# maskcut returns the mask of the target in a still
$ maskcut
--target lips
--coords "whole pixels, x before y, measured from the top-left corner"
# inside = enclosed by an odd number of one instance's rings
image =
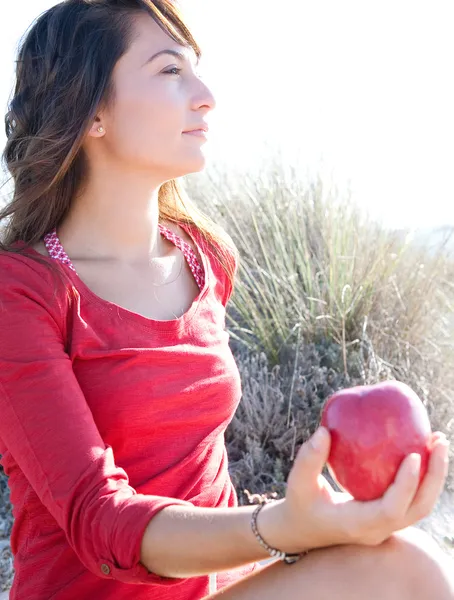
[[[200,129],[196,130],[195,130],[184,132],[183,133],[184,135],[188,135],[192,137],[195,137],[206,140],[208,139],[207,136],[206,132]]]
[[[184,131],[183,133],[190,133],[196,131],[202,131],[206,133],[209,131],[209,128],[207,124],[202,124],[200,125],[195,127],[189,130]]]

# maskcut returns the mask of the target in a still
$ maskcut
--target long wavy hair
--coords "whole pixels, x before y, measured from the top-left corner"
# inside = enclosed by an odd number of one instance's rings
[[[2,158],[14,184],[11,200],[0,211],[0,224],[6,219],[0,242],[0,252],[23,253],[61,223],[70,208],[71,202],[88,173],[88,164],[82,145],[100,106],[109,107],[115,100],[112,73],[116,63],[128,49],[133,39],[135,14],[145,12],[178,43],[192,48],[200,58],[201,50],[186,25],[181,11],[174,0],[65,0],[41,14],[24,35],[18,48],[15,86],[5,119],[7,141]],[[160,219],[196,227],[201,236],[203,247],[215,254],[233,289],[239,256],[238,250],[229,234],[196,206],[186,193],[180,181],[174,178],[161,186],[158,197]],[[49,258],[27,254],[36,260],[52,268]]]

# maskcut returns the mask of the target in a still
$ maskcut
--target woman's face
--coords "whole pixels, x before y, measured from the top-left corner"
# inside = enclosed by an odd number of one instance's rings
[[[92,135],[103,136],[103,152],[108,153],[104,157],[118,169],[153,172],[161,183],[204,168],[205,158],[202,149],[207,140],[182,132],[202,126],[210,110],[215,107],[215,100],[212,93],[197,74],[196,55],[192,49],[178,44],[147,14],[136,16],[136,37],[128,51],[117,63],[114,70],[115,101],[110,109],[99,114],[101,122],[94,125]],[[179,51],[185,55],[184,60],[169,54],[162,54],[150,61],[154,54],[167,49]],[[105,134],[97,133],[98,124],[103,124]]]

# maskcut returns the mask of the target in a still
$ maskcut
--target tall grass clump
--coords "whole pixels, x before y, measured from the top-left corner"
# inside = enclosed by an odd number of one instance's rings
[[[452,232],[434,249],[414,238],[412,232],[388,229],[371,218],[333,185],[327,185],[320,176],[309,179],[301,177],[296,169],[275,161],[258,174],[209,172],[187,178],[186,187],[198,204],[228,231],[238,248],[241,258],[234,292],[227,308],[226,321],[233,351],[242,377],[243,397],[237,412],[226,433],[232,473],[244,502],[244,488],[259,493],[272,489],[282,492],[296,449],[316,428],[324,402],[335,390],[356,385],[366,385],[389,379],[404,381],[416,391],[428,409],[433,428],[443,430],[452,440],[454,429],[454,259],[452,255]]]

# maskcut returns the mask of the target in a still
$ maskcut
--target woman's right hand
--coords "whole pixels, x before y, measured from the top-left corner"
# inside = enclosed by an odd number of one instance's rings
[[[331,436],[328,429],[321,427],[299,450],[288,478],[285,499],[269,505],[269,524],[273,513],[272,537],[278,549],[291,553],[322,547],[344,544],[378,545],[390,537],[394,532],[409,526],[430,514],[442,492],[448,471],[448,443],[443,433],[437,432],[432,435],[431,455],[427,472],[418,490],[419,474],[419,455],[408,455],[402,463],[394,481],[381,498],[371,501],[357,501],[347,492],[336,492],[321,473],[330,453]]]

